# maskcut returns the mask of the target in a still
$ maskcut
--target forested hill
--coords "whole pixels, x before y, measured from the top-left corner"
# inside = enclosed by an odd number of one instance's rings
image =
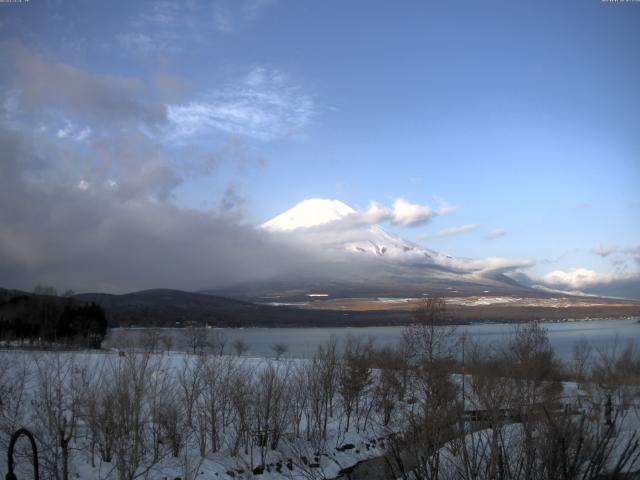
[[[242,327],[257,326],[261,327],[312,326],[348,326],[398,324],[407,323],[410,319],[409,312],[343,312],[306,310],[294,308],[263,305],[212,295],[165,289],[155,289],[119,295],[96,293],[79,294],[73,297],[83,302],[94,302],[104,308],[111,326],[182,326],[192,324],[225,327]]]

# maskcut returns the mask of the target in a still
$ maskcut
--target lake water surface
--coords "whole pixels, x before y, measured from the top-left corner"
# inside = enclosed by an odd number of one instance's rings
[[[247,355],[263,357],[273,357],[273,345],[280,343],[286,345],[288,349],[287,356],[301,358],[312,356],[318,346],[327,342],[334,334],[340,341],[350,335],[365,339],[372,338],[377,346],[393,345],[399,341],[403,327],[389,326],[389,327],[331,328],[255,328],[235,329],[231,328],[207,329],[207,333],[212,336],[216,332],[222,333],[226,339],[226,348],[231,354],[231,344],[237,339],[242,339],[249,347]],[[622,348],[630,341],[640,341],[640,324],[637,317],[632,319],[601,319],[541,324],[546,328],[551,345],[559,356],[565,359],[571,358],[574,346],[578,341],[585,340],[596,350]],[[514,324],[476,324],[456,327],[456,335],[464,335],[476,342],[483,344],[500,343],[507,339],[516,328]],[[162,335],[169,335],[172,339],[172,349],[181,350],[188,350],[188,341],[182,329],[162,329]],[[116,336],[137,340],[145,335],[144,329],[114,329]]]

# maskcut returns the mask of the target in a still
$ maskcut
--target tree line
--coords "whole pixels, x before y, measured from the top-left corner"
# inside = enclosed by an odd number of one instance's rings
[[[70,345],[94,348],[99,348],[107,332],[107,320],[104,310],[98,305],[94,303],[85,304],[77,303],[69,296],[60,297],[53,295],[54,291],[47,291],[43,294],[37,289],[38,293],[30,294],[11,295],[6,298],[0,298],[0,341],[8,344],[27,345]]]

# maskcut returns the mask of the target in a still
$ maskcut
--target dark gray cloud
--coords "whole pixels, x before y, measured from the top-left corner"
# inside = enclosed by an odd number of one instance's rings
[[[170,199],[177,177],[149,139],[135,134],[111,138],[111,145],[94,144],[89,160],[76,150],[72,156],[66,147],[37,132],[25,132],[0,124],[0,201],[4,208],[0,212],[0,276],[3,286],[30,289],[38,282],[81,291],[95,290],[117,292],[156,287],[165,287],[192,290],[279,279],[321,278],[369,284],[377,277],[383,282],[424,275],[406,265],[400,265],[375,256],[351,255],[344,251],[322,247],[348,240],[367,240],[370,231],[362,227],[337,231],[313,230],[305,234],[286,236],[272,234],[265,230],[239,224],[237,212],[242,210],[244,198],[232,185],[223,193],[219,210],[206,212],[175,206]],[[460,264],[454,267],[438,266],[440,273],[483,270],[484,266]],[[97,168],[78,172],[78,162],[91,163]],[[124,170],[116,181],[108,181],[116,169]],[[123,156],[136,167],[127,172]],[[162,173],[151,174],[157,166]]]
[[[591,248],[591,252],[599,256],[604,257],[608,257],[614,255],[626,256],[630,256],[634,258],[637,262],[640,262],[640,245],[634,246],[636,247],[623,248],[613,245],[598,244]]]
[[[111,122],[142,123],[149,127],[164,124],[167,114],[165,105],[152,102],[148,97],[144,83],[138,79],[90,73],[68,64],[57,61],[15,42],[0,44],[0,60],[5,66],[1,75],[5,81],[14,84],[20,93],[19,98],[21,110],[35,112],[42,116],[43,110],[49,109],[84,117],[88,120],[107,120]]]
[[[223,145],[215,151],[206,155],[203,162],[199,162],[205,174],[216,170],[224,164],[233,164],[241,171],[246,171],[266,166],[267,162],[263,157],[253,150],[247,142],[237,136],[231,135]]]
[[[33,140],[18,132],[2,128],[0,134],[0,202],[4,206],[0,211],[0,274],[5,287],[28,288],[39,282],[73,288],[79,291],[95,290],[122,291],[156,286],[189,289],[207,288],[269,277],[289,269],[294,270],[313,260],[302,254],[292,261],[290,246],[285,247],[271,242],[268,235],[215,214],[182,208],[143,195],[122,197],[115,188],[88,185],[85,189],[79,188],[75,181],[52,183],[48,181],[58,167],[42,160],[32,149]],[[50,153],[59,154],[53,148]]]
[[[4,44],[0,46],[0,56],[12,67],[0,73],[0,83],[7,87],[2,98],[0,115],[0,276],[2,287],[30,288],[38,282],[82,290],[124,291],[157,286],[187,289],[209,288],[260,279],[305,269],[304,265],[318,261],[303,252],[292,255],[293,246],[275,243],[265,232],[237,224],[245,200],[234,185],[221,194],[220,210],[203,211],[177,206],[173,201],[174,190],[183,182],[180,164],[169,157],[169,150],[152,131],[165,121],[164,106],[146,94],[145,83],[138,79],[96,75],[59,62],[21,46]],[[240,152],[241,164],[247,155],[243,146],[233,143],[223,149],[223,161],[229,161]]]
[[[229,217],[242,218],[244,215],[244,206],[247,198],[240,194],[234,185],[229,185],[225,191],[220,201],[220,206],[219,208],[221,213]]]
[[[173,190],[183,182],[159,143],[139,130],[132,129],[113,136],[106,136],[94,140],[91,145],[91,160],[84,163],[90,167],[83,178],[87,181],[93,178],[93,185],[106,184],[123,200],[134,198],[143,195],[151,195],[158,200],[166,200],[171,198]]]

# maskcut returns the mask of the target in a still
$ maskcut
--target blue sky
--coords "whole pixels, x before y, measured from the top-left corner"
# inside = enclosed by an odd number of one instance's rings
[[[430,248],[457,256],[525,258],[535,263],[528,273],[539,278],[559,270],[569,280],[580,267],[608,281],[617,276],[636,279],[640,261],[640,56],[640,3],[599,1],[317,2],[246,0],[115,2],[33,1],[0,5],[0,57],[9,67],[0,75],[5,125],[33,129],[32,148],[57,149],[55,172],[46,171],[47,182],[63,180],[83,191],[105,181],[180,208],[227,215],[242,225],[257,225],[309,197],[336,198],[365,211],[371,201],[390,207],[397,198],[436,209],[441,201],[459,208],[408,228],[386,223],[384,227]]]

